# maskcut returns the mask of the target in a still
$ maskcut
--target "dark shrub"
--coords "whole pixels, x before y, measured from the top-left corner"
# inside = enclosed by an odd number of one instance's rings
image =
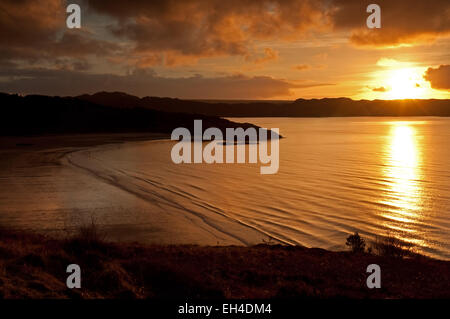
[[[389,235],[385,237],[381,237],[377,236],[376,239],[372,244],[372,248],[376,255],[388,257],[403,258],[411,254],[411,250],[410,252],[411,247],[404,244],[401,240],[393,236]]]
[[[365,251],[365,245],[366,247],[365,240],[357,233],[359,232],[355,232],[353,235],[349,235],[348,239],[347,237],[346,245],[349,246],[353,253],[361,253]]]

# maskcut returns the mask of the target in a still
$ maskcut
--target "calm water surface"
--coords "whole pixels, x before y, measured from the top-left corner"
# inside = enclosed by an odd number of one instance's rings
[[[280,168],[276,175],[263,175],[259,173],[260,164],[172,164],[170,151],[175,142],[168,141],[131,143],[120,146],[101,147],[71,154],[68,158],[71,165],[88,170],[90,175],[108,181],[109,185],[161,206],[187,210],[199,216],[214,214],[227,217],[262,233],[262,238],[270,236],[287,243],[341,250],[349,233],[356,231],[371,240],[377,235],[392,235],[414,246],[418,252],[450,260],[450,118],[425,118],[334,118],[312,119],[279,118],[233,119],[237,121],[250,122],[266,128],[278,128],[285,139],[280,140]],[[138,210],[134,214],[123,213],[116,207],[131,207],[129,202],[136,199],[114,196],[112,190],[98,190],[85,210],[98,208],[94,202],[109,203],[115,215],[108,217],[116,220],[127,219],[125,223],[145,225],[147,216]],[[145,228],[135,235],[137,241]],[[53,218],[51,213],[44,218]]]

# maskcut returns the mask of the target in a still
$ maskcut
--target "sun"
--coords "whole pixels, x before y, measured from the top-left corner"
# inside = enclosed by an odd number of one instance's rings
[[[392,59],[381,59],[377,62],[377,66],[383,69],[369,73],[370,80],[358,96],[364,99],[401,100],[402,99],[444,99],[449,97],[450,93],[438,90],[432,88],[430,83],[423,77],[429,67],[422,66],[418,63],[414,62],[402,62]]]
[[[403,68],[401,69],[395,69],[390,71],[388,76],[387,83],[388,88],[387,97],[389,99],[413,99],[422,98],[427,92],[427,88],[423,78],[421,72],[414,68]]]

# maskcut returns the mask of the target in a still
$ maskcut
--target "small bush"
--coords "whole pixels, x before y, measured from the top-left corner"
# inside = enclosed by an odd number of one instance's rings
[[[350,247],[351,251],[355,253],[363,253],[365,250],[365,245],[366,247],[365,240],[357,233],[359,232],[355,232],[353,235],[349,235],[348,239],[347,237],[346,245]]]
[[[411,247],[406,245],[399,239],[395,237],[388,234],[388,235],[383,237],[377,236],[375,241],[372,244],[372,248],[376,255],[388,257],[403,258],[411,254]]]

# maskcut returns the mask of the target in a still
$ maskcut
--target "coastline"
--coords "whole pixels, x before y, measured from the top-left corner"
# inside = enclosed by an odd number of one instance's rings
[[[0,151],[39,151],[63,148],[74,148],[89,147],[106,144],[117,143],[121,143],[129,141],[144,141],[153,140],[170,139],[170,134],[160,133],[92,133],[88,134],[53,134],[41,135],[19,136],[12,136],[14,137],[4,136],[0,141]]]
[[[89,153],[111,147],[125,147],[135,142],[156,142],[171,138],[166,134],[129,134],[48,135],[41,136],[5,138],[0,144],[2,156],[0,163],[0,184],[4,200],[0,205],[3,212],[0,218],[0,226],[9,227],[50,235],[60,238],[80,226],[89,224],[92,218],[108,232],[108,239],[119,242],[133,242],[138,241],[145,244],[160,244],[164,245],[183,244],[214,245],[252,245],[260,243],[267,238],[265,234],[220,214],[194,211],[159,198],[157,192],[153,196],[140,192],[139,188],[125,188],[117,182],[104,165],[90,158]],[[44,221],[40,220],[39,214],[44,214]],[[120,218],[125,213],[127,222]],[[21,201],[28,202],[24,207]],[[133,203],[128,206],[122,203]]]
[[[116,241],[60,236],[45,235],[22,229],[11,229],[0,224],[0,297],[5,299],[24,298],[90,299],[107,298],[196,298],[203,299],[218,298],[235,299],[256,298],[260,299],[319,298],[364,298],[386,299],[409,298],[450,298],[450,262],[417,255],[405,259],[312,248],[262,243],[262,237],[246,244],[224,240],[218,246],[213,240],[218,234],[211,234],[211,228],[204,232],[189,223],[176,214],[163,220],[161,215],[156,214],[154,221],[165,225],[169,228],[156,230],[154,239],[144,243],[131,240]],[[145,134],[141,135],[125,134],[101,136],[94,134],[80,139],[79,135],[21,138],[8,140],[10,147],[2,147],[2,164],[15,162],[15,166],[31,165],[38,169],[73,169],[59,163],[67,154],[113,143],[134,142],[164,139],[164,135]],[[85,272],[82,289],[67,289],[65,267],[76,261]],[[369,290],[365,283],[367,277],[366,268],[368,264],[379,264],[383,270],[383,289]],[[182,232],[201,234],[197,245],[188,245]],[[172,241],[173,236],[179,236],[180,242]],[[112,185],[99,181],[106,188]],[[90,176],[85,172],[76,172],[84,176]],[[126,192],[119,190],[116,196]]]

